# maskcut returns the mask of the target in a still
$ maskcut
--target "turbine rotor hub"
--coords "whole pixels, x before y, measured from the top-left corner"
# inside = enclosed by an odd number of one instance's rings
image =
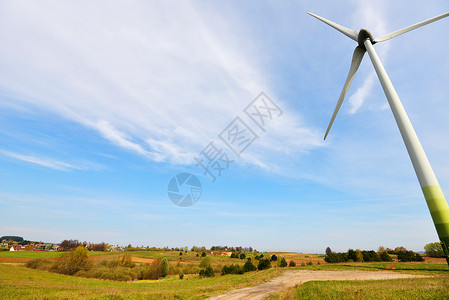
[[[360,47],[366,50],[364,44],[365,40],[369,39],[373,45],[376,43],[376,42],[373,37],[371,33],[366,29],[361,29],[358,34],[358,41],[359,47]]]

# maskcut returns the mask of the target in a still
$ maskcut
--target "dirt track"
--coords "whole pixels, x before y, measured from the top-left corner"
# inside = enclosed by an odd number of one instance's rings
[[[235,300],[242,299],[263,299],[273,294],[294,286],[310,281],[344,280],[376,280],[389,279],[412,278],[428,277],[428,276],[397,273],[389,271],[321,271],[299,270],[295,270],[291,271],[287,271],[267,283],[258,286],[239,289],[230,291],[224,294],[208,298],[212,300],[219,299]]]

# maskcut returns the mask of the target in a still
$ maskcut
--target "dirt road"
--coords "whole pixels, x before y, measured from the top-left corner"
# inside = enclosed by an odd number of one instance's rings
[[[229,300],[248,299],[264,299],[270,295],[291,287],[310,281],[344,280],[377,280],[388,279],[411,278],[428,277],[421,275],[414,275],[398,273],[387,271],[322,271],[300,270],[294,270],[292,271],[287,271],[267,283],[258,286],[239,289],[230,291],[224,294],[209,298],[210,300],[223,299]]]

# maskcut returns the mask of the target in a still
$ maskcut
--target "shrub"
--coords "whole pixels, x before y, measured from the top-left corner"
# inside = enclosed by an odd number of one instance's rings
[[[312,261],[310,261],[306,264],[309,265],[313,265]]]
[[[232,253],[231,254],[230,258],[238,258],[239,256],[235,253],[234,252]]]
[[[240,259],[245,259],[246,257],[247,256],[243,253],[240,254]]]
[[[184,278],[184,274],[182,273],[179,274],[179,279],[183,280],[182,279]]]
[[[292,259],[289,263],[289,267],[295,267],[296,265],[296,264]]]
[[[206,257],[206,252],[203,251],[201,255],[201,257]]]
[[[201,269],[199,273],[200,277],[213,277],[215,275],[213,270],[211,266],[210,265],[205,268],[207,269]]]
[[[263,258],[259,260],[258,269],[259,270],[263,270],[271,268],[271,263],[269,259],[267,258]]]
[[[245,263],[243,267],[244,272],[248,272],[253,271],[257,269],[255,265],[254,265],[250,259],[248,259]]]
[[[283,256],[280,261],[280,267],[286,267],[287,266],[287,262]]]
[[[277,261],[277,257],[274,253],[271,257],[271,261]]]
[[[43,270],[49,270],[52,264],[52,262],[39,258],[28,261],[25,265],[29,268]]]
[[[237,264],[236,265],[232,264],[230,266],[226,266],[226,264],[222,269],[222,275],[233,274],[244,274],[245,270],[244,271],[244,266],[243,268]]]

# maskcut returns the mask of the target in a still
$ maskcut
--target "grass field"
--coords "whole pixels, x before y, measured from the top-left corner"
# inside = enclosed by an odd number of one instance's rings
[[[200,278],[195,274],[186,274],[182,280],[176,275],[168,276],[162,279],[121,282],[68,276],[23,267],[23,260],[42,258],[53,260],[62,254],[57,252],[43,252],[22,251],[18,252],[1,252],[0,259],[7,259],[6,264],[0,264],[0,299],[55,299],[66,298],[117,299],[202,299],[231,290],[260,284],[270,280],[287,268],[274,268],[263,271],[250,272],[243,275],[216,276],[211,278]],[[417,263],[358,263],[324,264],[322,256],[293,253],[275,253],[279,256],[284,256],[287,260],[304,261],[313,261],[314,265],[298,266],[294,269],[323,270],[365,270],[374,271],[391,270],[405,273],[438,276],[434,278],[425,278],[371,281],[354,281],[308,282],[302,285],[273,296],[272,299],[422,299],[449,299],[449,269],[447,264]],[[171,262],[180,262],[197,266],[201,259],[195,252],[189,252],[182,255],[174,251],[163,252],[159,251],[133,251],[125,253],[132,255],[135,259],[156,259],[164,256]],[[208,254],[213,265],[217,266],[234,263],[244,264],[244,260]],[[89,252],[93,260],[114,259],[124,253]],[[246,253],[248,257],[254,257],[253,253]],[[264,253],[265,258],[274,253]]]
[[[449,299],[449,277],[437,277],[435,278],[399,279],[391,280],[365,281],[343,281],[307,282],[295,288],[289,289],[271,297],[268,299],[364,299]]]
[[[360,270],[373,271],[392,270],[396,272],[419,275],[426,275],[437,276],[430,278],[399,279],[391,280],[365,281],[323,281],[307,282],[297,287],[289,289],[278,294],[272,296],[268,299],[449,299],[449,268],[447,264],[409,263],[343,263],[341,264],[329,264],[317,266],[310,266],[304,267],[301,269],[324,270]]]
[[[280,273],[281,269],[271,269],[259,272],[252,272],[239,275],[218,276],[200,279],[197,275],[187,275],[181,280],[176,276],[170,276],[161,280],[149,281],[118,282],[94,279],[89,279],[63,275],[31,269],[19,266],[0,264],[0,299],[49,299],[66,298],[73,299],[77,298],[114,299],[203,299],[209,296],[219,294],[232,289],[261,284],[269,280]]]

